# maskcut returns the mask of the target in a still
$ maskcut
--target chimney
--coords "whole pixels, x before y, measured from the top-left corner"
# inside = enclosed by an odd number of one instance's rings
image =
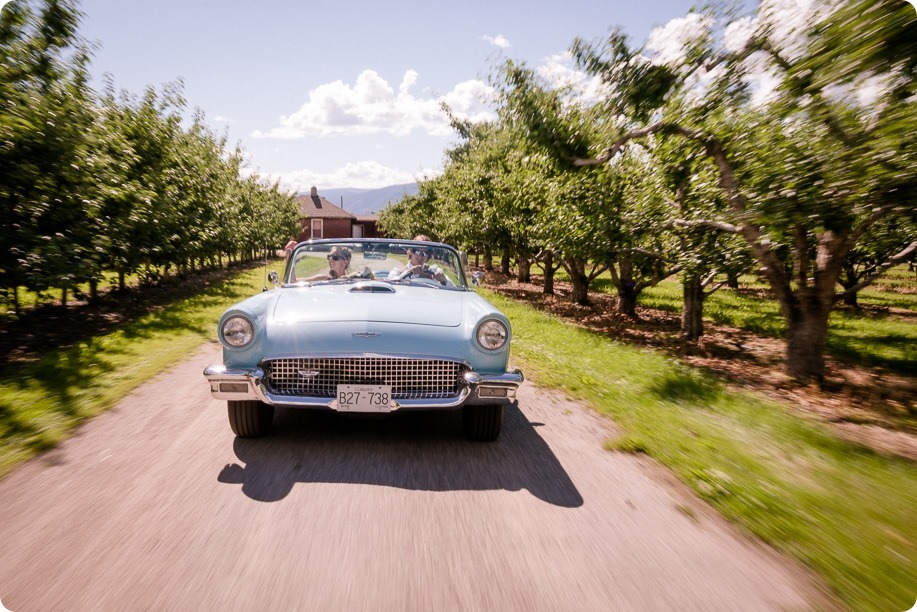
[[[317,188],[314,186],[312,186],[311,189],[311,196],[314,197],[318,195],[317,192]]]

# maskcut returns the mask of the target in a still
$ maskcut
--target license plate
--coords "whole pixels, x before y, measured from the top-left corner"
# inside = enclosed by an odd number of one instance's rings
[[[337,410],[349,412],[391,412],[391,386],[379,385],[337,385]]]

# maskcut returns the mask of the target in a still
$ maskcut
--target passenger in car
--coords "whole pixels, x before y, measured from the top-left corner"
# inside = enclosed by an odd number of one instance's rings
[[[327,257],[330,270],[326,273],[317,274],[313,276],[299,280],[309,281],[328,280],[347,277],[352,255],[348,248],[339,246],[334,246],[330,251]]]

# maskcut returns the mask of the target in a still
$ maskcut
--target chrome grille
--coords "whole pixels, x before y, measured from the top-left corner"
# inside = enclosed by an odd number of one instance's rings
[[[372,357],[354,357],[350,358],[292,358],[268,360],[261,365],[265,374],[264,383],[273,394],[289,396],[336,397],[336,387],[340,384],[368,384],[391,385],[393,399],[438,399],[458,397],[462,386],[462,377],[467,368],[461,363],[444,360]]]

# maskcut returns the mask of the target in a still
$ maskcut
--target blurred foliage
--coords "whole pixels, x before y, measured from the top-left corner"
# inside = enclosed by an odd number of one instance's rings
[[[298,232],[298,211],[292,196],[243,169],[243,151],[227,149],[225,137],[216,136],[204,123],[201,110],[186,118],[181,82],[165,84],[160,92],[150,87],[139,97],[116,90],[110,79],[100,94],[87,85],[91,52],[77,33],[81,15],[74,3],[64,0],[45,0],[35,9],[21,1],[7,4],[0,25],[0,171],[0,285],[15,300],[20,287],[39,292],[57,288],[66,291],[88,281],[94,287],[108,270],[124,277],[150,266],[183,270],[222,264],[224,260],[250,259],[283,243],[286,237]]]

